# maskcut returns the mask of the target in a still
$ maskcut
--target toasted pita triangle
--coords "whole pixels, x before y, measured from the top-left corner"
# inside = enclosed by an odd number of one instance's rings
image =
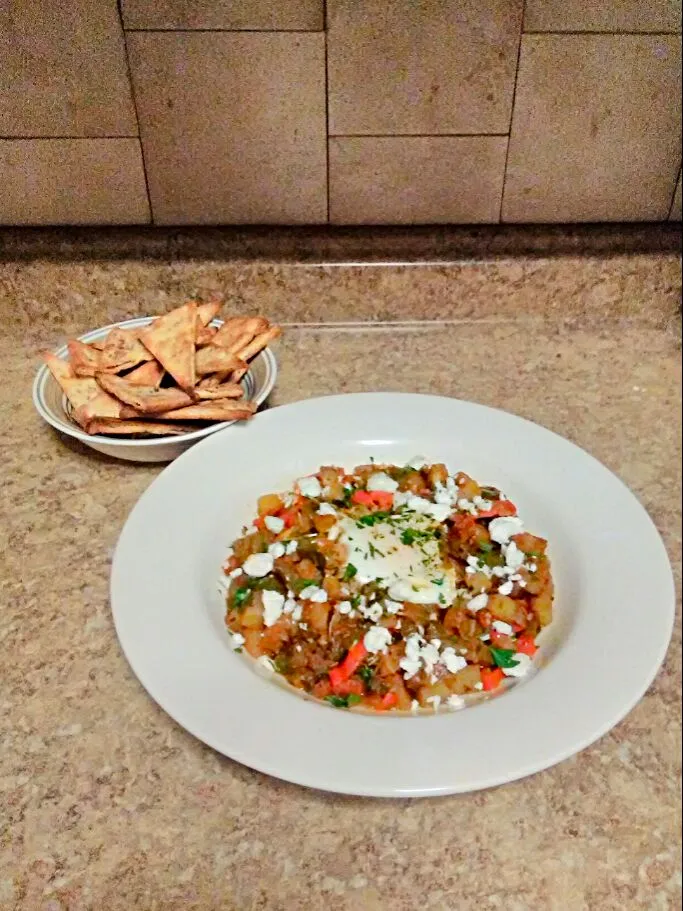
[[[90,377],[74,377],[73,370],[69,363],[54,355],[49,352],[43,352],[43,357],[51,373],[62,389],[72,407],[77,409],[96,397],[100,391],[99,387],[94,379]]]
[[[208,326],[211,322],[219,313],[222,305],[222,301],[211,301],[197,305],[197,315],[199,320],[204,326]]]
[[[151,325],[140,332],[139,337],[143,344],[172,376],[183,389],[191,389],[195,384],[196,377],[195,366],[195,331],[197,315],[197,303],[192,301],[160,317]]]
[[[239,347],[245,347],[255,336],[268,328],[268,321],[261,317],[233,317],[224,322],[214,337],[212,344],[235,351]]]
[[[243,361],[235,355],[226,349],[209,345],[196,352],[195,362],[197,375],[201,376],[213,373],[226,373],[239,368],[243,365]]]
[[[94,376],[99,368],[100,355],[98,351],[89,345],[77,340],[72,340],[68,342],[68,349],[71,367],[76,375],[82,377]]]
[[[215,386],[207,387],[196,386],[195,393],[197,399],[204,400],[238,399],[243,397],[244,391],[242,387],[237,383],[223,383]]]
[[[126,375],[125,378],[129,383],[136,385],[158,387],[164,375],[165,371],[163,367],[155,360],[150,360],[136,368]]]
[[[86,431],[91,434],[132,435],[152,435],[156,436],[180,434],[196,430],[196,427],[191,425],[173,424],[149,421],[123,420],[96,420],[91,420]]]
[[[134,367],[140,363],[151,360],[152,354],[139,342],[137,330],[127,329],[116,327],[109,332],[99,357],[100,371],[115,373]]]
[[[119,377],[103,374],[98,374],[97,381],[105,390],[127,404],[146,414],[158,413],[184,407],[193,403],[193,399],[186,393],[177,388],[159,388],[152,386],[148,387],[132,384],[126,379]]]
[[[98,385],[98,394],[85,403],[76,408],[73,415],[74,419],[82,426],[86,428],[93,419],[102,419],[117,418],[121,417],[122,406],[121,402],[104,391]]]
[[[240,349],[237,353],[240,358],[244,361],[248,361],[268,345],[281,334],[281,330],[279,326],[274,326],[259,334],[245,347]]]
[[[195,344],[199,346],[209,345],[218,331],[216,327],[208,326],[204,326],[198,321],[195,337]]]
[[[253,415],[256,410],[256,405],[251,402],[237,402],[225,400],[220,400],[215,402],[193,405],[183,408],[172,410],[158,415],[162,419],[185,420],[229,421],[247,419]]]

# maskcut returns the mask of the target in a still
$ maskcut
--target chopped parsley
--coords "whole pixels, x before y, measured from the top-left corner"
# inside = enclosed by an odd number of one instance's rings
[[[494,545],[489,542],[482,542],[479,546],[479,550],[485,554],[489,553],[494,550]]]
[[[374,545],[370,540],[368,543],[368,549],[371,557],[375,557],[377,556],[384,557],[385,555],[384,553],[374,546]]]
[[[435,585],[440,586],[444,584],[445,578],[446,577],[442,577],[439,579],[433,579],[432,582]]]
[[[373,679],[374,675],[374,669],[364,664],[357,672],[357,676],[362,679],[366,686],[369,686]]]
[[[417,542],[422,542],[432,537],[435,537],[435,531],[429,530],[425,530],[410,528],[402,530],[401,537],[402,543],[409,546]]]
[[[293,591],[298,594],[309,586],[318,586],[319,584],[318,580],[312,579],[299,578],[290,580],[290,586]]]
[[[251,587],[239,587],[234,593],[232,599],[234,607],[238,610],[242,609],[246,604],[252,593]]]
[[[326,697],[326,701],[336,708],[347,708],[353,705],[359,704],[362,701],[362,697],[356,694],[350,694],[347,696],[343,696],[331,695]]]
[[[490,647],[491,654],[496,664],[500,668],[511,668],[516,667],[520,662],[514,658],[516,654],[513,650]]]
[[[375,512],[362,516],[357,520],[357,524],[359,527],[366,526],[372,526],[390,517],[391,513],[387,511],[375,511]]]
[[[343,577],[343,581],[349,581],[355,577],[357,573],[357,569],[352,563],[348,563],[344,572]]]

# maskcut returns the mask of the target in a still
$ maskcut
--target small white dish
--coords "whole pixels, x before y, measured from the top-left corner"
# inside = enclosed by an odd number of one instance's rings
[[[82,442],[94,450],[119,459],[140,462],[164,462],[173,460],[198,441],[237,422],[233,421],[215,423],[192,432],[171,436],[138,439],[87,434],[71,417],[68,404],[62,391],[46,365],[41,365],[35,378],[32,391],[34,406],[43,419],[57,430]],[[253,358],[241,383],[245,391],[245,400],[255,401],[260,407],[272,391],[277,377],[277,361],[271,349],[266,348]],[[155,318],[150,316],[123,321],[94,330],[79,337],[82,342],[93,342],[104,338],[114,327],[129,328],[141,328],[149,324]],[[67,359],[68,352],[66,344],[54,352],[60,358]],[[221,326],[222,320],[213,320],[212,325]]]
[[[546,429],[511,414],[452,399],[418,395],[358,394],[314,399],[267,411],[245,434],[216,434],[166,468],[144,493],[127,520],[115,552],[111,580],[112,613],[123,651],[146,690],[181,726],[218,751],[261,772],[318,789],[368,796],[409,797],[464,792],[506,783],[552,766],[593,743],[629,712],[650,685],[666,653],[673,623],[674,591],[669,562],[661,540],[647,513],[624,484],[586,452]],[[539,671],[497,696],[452,713],[411,717],[355,714],[305,699],[255,673],[243,657],[232,652],[224,623],[225,606],[219,585],[220,567],[233,540],[253,517],[258,495],[289,488],[293,480],[329,463],[351,467],[374,459],[401,464],[418,455],[467,472],[482,482],[498,485],[515,501],[528,528],[548,539],[556,587],[555,619],[540,638]]]

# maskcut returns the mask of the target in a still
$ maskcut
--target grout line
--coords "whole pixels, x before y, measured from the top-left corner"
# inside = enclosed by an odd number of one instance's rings
[[[98,140],[127,139],[139,139],[139,134],[123,134],[119,135],[84,136],[82,135],[32,135],[10,136],[0,135],[0,140],[5,141],[24,141],[47,140]]]
[[[146,27],[130,28],[125,28],[125,32],[136,33],[181,33],[185,34],[190,33],[224,33],[239,34],[243,33],[252,34],[321,34],[321,29],[247,29],[225,28],[185,28]]]
[[[524,20],[526,13],[526,0],[523,0],[522,7],[521,27],[520,31],[515,74],[512,97],[509,123],[508,128],[508,136],[503,173],[498,223],[503,224],[503,213],[508,167],[511,139],[512,127],[514,115],[517,90],[522,47],[522,42],[524,34]]]
[[[436,330],[446,327],[476,324],[495,325],[518,324],[522,322],[526,324],[544,322],[548,320],[544,317],[540,316],[521,318],[517,316],[511,317],[494,317],[480,318],[470,317],[429,320],[361,321],[326,321],[322,322],[284,321],[278,323],[283,328],[316,331],[346,331],[350,332],[365,331],[399,331]]]
[[[681,166],[679,166],[679,170],[674,182],[674,184],[667,215],[667,219],[671,219],[671,216],[674,204],[679,182],[683,179],[682,176],[683,172]]]
[[[610,37],[615,36],[630,36],[675,37],[681,35],[681,32],[671,31],[620,30],[616,29],[608,30],[565,30],[549,29],[547,30],[524,30],[523,35],[551,35],[554,37],[565,35],[572,36],[593,35]]]
[[[145,184],[145,188],[148,201],[149,216],[150,224],[154,225],[154,216],[150,191],[145,152],[140,127],[140,121],[136,96],[125,32],[123,28],[123,23],[122,0],[117,0],[117,6],[119,18],[122,30],[122,35],[124,50],[124,54],[126,69],[136,121],[138,133],[137,137],[139,144]]]
[[[509,135],[508,133],[498,133],[496,132],[484,133],[400,133],[393,133],[371,134],[367,133],[355,134],[328,134],[328,138],[333,139],[362,138],[474,138],[497,137],[505,137]]]
[[[326,129],[325,144],[326,170],[326,220],[328,225],[330,222],[330,160],[329,143],[330,137],[329,126],[330,122],[329,115],[329,84],[328,61],[328,44],[327,21],[327,0],[323,0],[324,56],[324,63],[325,69],[324,80],[325,102],[325,125]]]

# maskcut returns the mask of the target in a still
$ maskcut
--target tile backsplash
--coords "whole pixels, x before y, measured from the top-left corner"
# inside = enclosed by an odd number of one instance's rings
[[[70,0],[56,11],[51,0],[9,0],[0,6],[0,224],[467,224],[681,220],[681,0],[406,0],[110,0]]]

